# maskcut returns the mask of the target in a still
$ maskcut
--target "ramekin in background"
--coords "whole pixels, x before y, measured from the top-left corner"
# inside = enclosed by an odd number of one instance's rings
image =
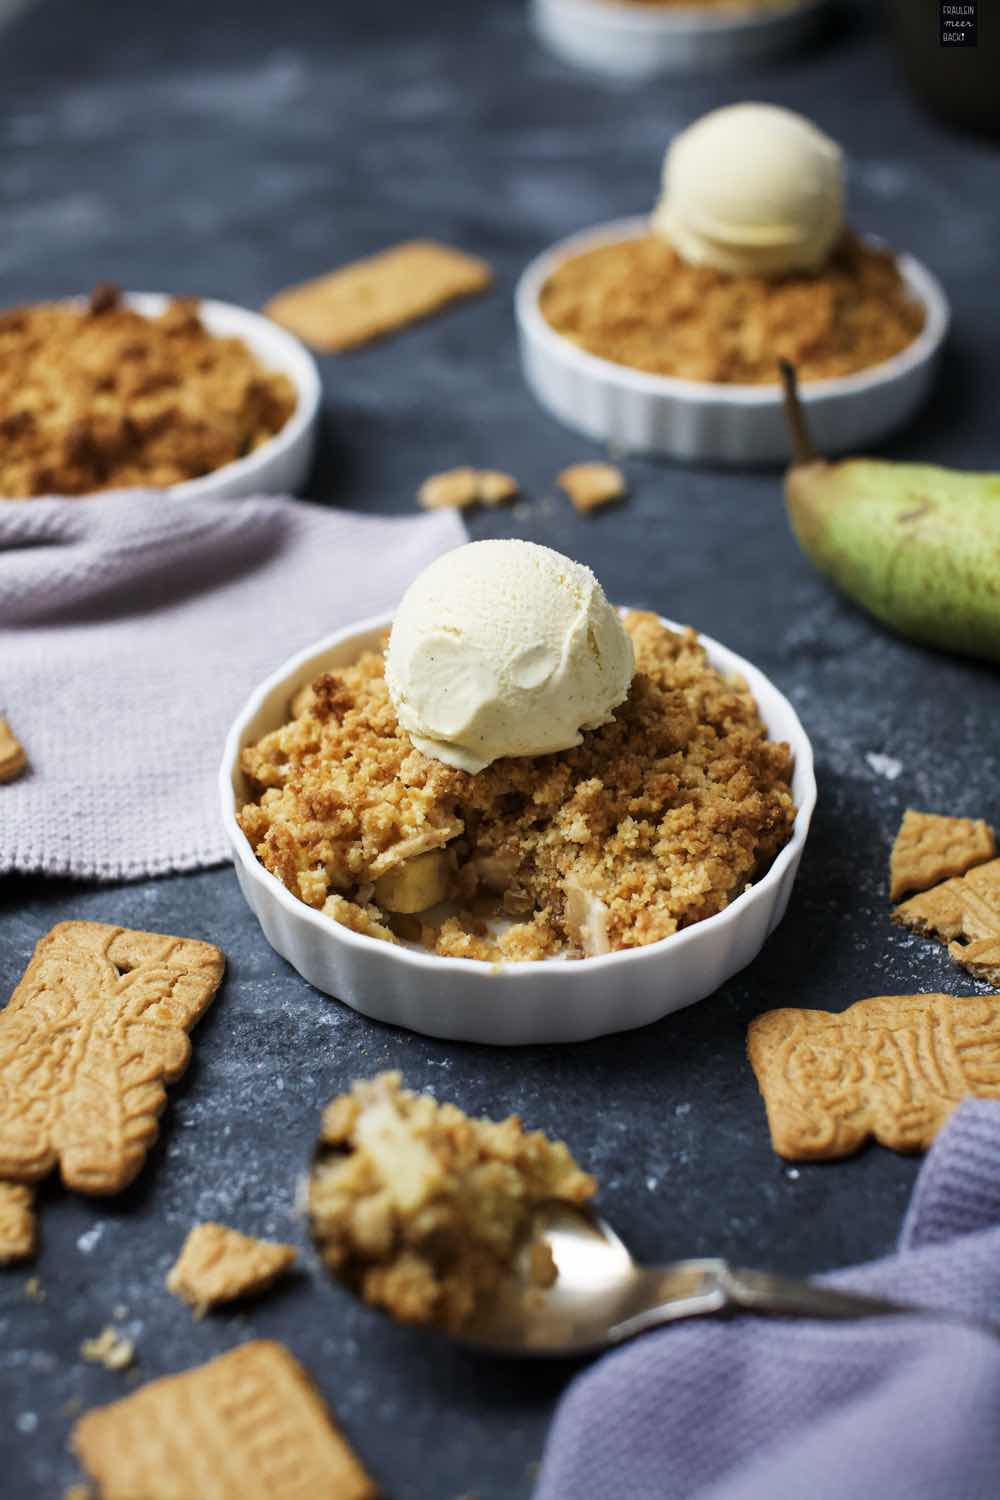
[[[648,231],[648,218],[631,218],[591,229],[558,243],[528,264],[517,285],[515,302],[522,366],[528,384],[542,405],[567,426],[622,451],[651,453],[687,461],[732,464],[779,462],[790,458],[790,446],[780,387],[699,382],[635,370],[587,353],[550,326],[540,309],[540,291],[558,264],[567,258],[608,243],[635,238]],[[897,254],[897,264],[909,291],[925,308],[925,327],[911,345],[884,363],[846,377],[800,382],[800,393],[816,445],[825,454],[860,450],[902,425],[920,408],[931,387],[950,317],[946,295],[934,275],[911,255]]]
[[[240,338],[267,372],[286,374],[298,393],[296,406],[283,428],[254,451],[207,474],[167,487],[165,492],[181,498],[231,498],[260,494],[295,494],[308,476],[314,455],[321,396],[321,382],[315,360],[299,340],[267,317],[231,303],[199,298],[198,314],[206,330],[214,336]],[[167,293],[129,293],[122,296],[125,304],[144,316],[155,317],[162,313],[172,299]]]
[[[235,816],[249,791],[239,763],[241,749],[287,721],[291,697],[320,672],[348,664],[380,642],[392,619],[388,616],[350,626],[294,656],[256,689],[232,726],[226,741],[219,777],[221,810],[239,884],[269,943],[310,983],[369,1017],[437,1037],[497,1045],[573,1042],[645,1025],[709,995],[755,957],[784,914],[805,843],[816,794],[811,746],[793,707],[759,670],[707,636],[701,638],[713,666],[745,676],[772,738],[789,741],[795,760],[792,788],[798,810],[791,839],[762,878],[718,914],[646,947],[573,961],[559,959],[498,964],[444,957],[355,933],[300,901],[258,861]]]
[[[662,74],[681,74],[713,69],[734,69],[787,50],[810,38],[829,0],[791,0],[766,7],[661,7],[623,4],[618,0],[531,0],[535,32],[546,47],[564,61],[592,71],[622,78],[642,79]]]

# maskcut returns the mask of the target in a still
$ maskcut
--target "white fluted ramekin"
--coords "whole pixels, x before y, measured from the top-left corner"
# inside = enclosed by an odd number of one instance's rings
[[[816,798],[811,745],[791,704],[759,670],[710,638],[700,637],[712,664],[725,673],[740,673],[747,681],[772,738],[789,741],[795,760],[792,788],[798,809],[792,837],[765,874],[725,910],[653,945],[575,961],[551,960],[499,964],[445,957],[357,934],[300,901],[258,861],[234,815],[249,793],[239,762],[241,749],[287,721],[293,694],[322,671],[347,664],[378,643],[392,620],[387,616],[348,627],[294,656],[257,688],[235,721],[227,737],[219,778],[221,811],[239,883],[270,944],[310,983],[367,1016],[436,1037],[498,1045],[570,1042],[642,1026],[707,996],[752,960],[783,916],[799,864]]]
[[[633,239],[649,231],[647,218],[633,218],[604,225],[564,240],[532,261],[523,273],[514,294],[523,372],[539,402],[567,426],[625,452],[646,452],[692,462],[742,464],[786,462],[791,454],[780,387],[700,382],[638,371],[593,355],[558,333],[543,317],[539,294],[560,262],[604,244]],[[891,359],[850,376],[801,382],[800,393],[816,445],[825,455],[860,450],[905,423],[918,410],[930,391],[949,321],[949,303],[936,277],[912,256],[900,254],[896,260],[909,292],[925,307],[925,325],[917,339]]]
[[[315,360],[298,339],[267,317],[237,305],[210,299],[198,299],[198,316],[212,336],[241,339],[267,373],[285,373],[297,392],[297,403],[290,417],[279,431],[248,455],[224,465],[207,474],[167,487],[166,493],[185,499],[230,498],[263,494],[295,494],[308,476],[314,455],[321,396],[321,382]],[[161,293],[124,293],[123,302],[145,317],[159,317],[173,298]]]
[[[612,76],[639,79],[664,74],[679,74],[719,68],[736,68],[784,51],[807,39],[815,29],[828,0],[796,0],[769,8],[739,7],[713,9],[695,5],[675,8],[629,5],[610,0],[533,0],[532,13],[536,33],[545,45],[563,61]]]

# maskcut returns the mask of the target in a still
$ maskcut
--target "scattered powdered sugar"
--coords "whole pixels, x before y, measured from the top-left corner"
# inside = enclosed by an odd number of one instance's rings
[[[80,1236],[77,1241],[78,1249],[85,1254],[90,1254],[96,1247],[104,1231],[105,1226],[103,1222],[99,1222]]]
[[[871,752],[866,752],[865,759],[872,771],[890,781],[894,781],[901,773],[903,769],[902,762],[892,756]]]

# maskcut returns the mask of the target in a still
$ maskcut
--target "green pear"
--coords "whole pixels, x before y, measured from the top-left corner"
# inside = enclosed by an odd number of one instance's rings
[[[965,472],[933,466],[856,458],[831,463],[818,456],[808,433],[791,365],[781,364],[787,416],[793,439],[793,461],[787,472],[785,490],[788,513],[796,537],[809,559],[853,600],[896,631],[922,643],[1000,662],[1000,474]]]

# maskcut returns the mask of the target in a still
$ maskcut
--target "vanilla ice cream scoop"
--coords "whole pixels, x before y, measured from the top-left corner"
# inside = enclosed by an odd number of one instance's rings
[[[667,239],[686,261],[726,272],[769,276],[817,269],[828,257],[843,226],[843,157],[837,144],[800,115],[776,106],[746,103],[715,110],[697,121],[674,139],[665,157],[662,196],[653,216],[653,229]]]
[[[474,542],[442,555],[419,575],[402,599],[391,632],[386,658],[386,680],[400,723],[423,753],[474,774],[502,756],[538,755],[566,749],[581,743],[581,730],[599,727],[626,698],[635,666],[631,641],[593,574],[586,567],[546,547],[513,539]]]

